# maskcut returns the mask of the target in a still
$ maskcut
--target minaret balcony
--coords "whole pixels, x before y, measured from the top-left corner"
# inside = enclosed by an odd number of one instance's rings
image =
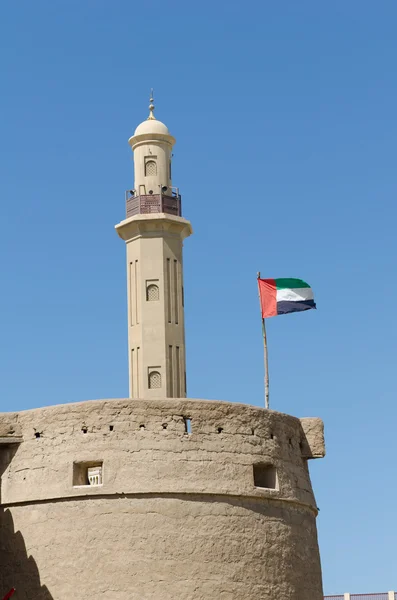
[[[176,216],[182,216],[181,205],[181,197],[179,193],[172,191],[172,195],[162,193],[156,194],[135,195],[134,190],[128,190],[126,193],[126,214],[127,218],[140,214],[164,213]]]

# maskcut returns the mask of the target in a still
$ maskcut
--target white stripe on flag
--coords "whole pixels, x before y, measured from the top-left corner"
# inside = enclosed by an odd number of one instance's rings
[[[276,302],[285,301],[296,301],[296,302],[304,300],[310,300],[314,299],[313,292],[311,288],[294,288],[290,289],[281,289],[276,291]]]

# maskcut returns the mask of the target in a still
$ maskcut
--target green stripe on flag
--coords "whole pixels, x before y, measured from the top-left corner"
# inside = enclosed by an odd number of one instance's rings
[[[279,279],[275,279],[276,287],[277,289],[296,288],[310,288],[309,284],[308,284],[304,281],[300,279],[288,278],[281,278]]]

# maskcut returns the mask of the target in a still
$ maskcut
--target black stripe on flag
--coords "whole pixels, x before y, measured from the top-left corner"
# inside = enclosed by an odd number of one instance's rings
[[[285,314],[293,312],[297,312],[304,311],[311,309],[315,309],[316,307],[314,300],[304,300],[300,301],[283,301],[277,302],[277,315]]]

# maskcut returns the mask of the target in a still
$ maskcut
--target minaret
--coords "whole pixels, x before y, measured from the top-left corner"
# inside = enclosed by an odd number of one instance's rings
[[[151,94],[148,119],[138,126],[129,141],[134,157],[135,188],[126,192],[126,219],[116,225],[117,234],[126,242],[127,256],[129,376],[129,397],[151,399],[165,397],[186,397],[186,389],[183,272],[182,254],[183,240],[192,233],[191,224],[181,216],[181,197],[178,189],[172,186],[171,173],[172,149],[175,141],[164,124],[154,117],[153,93]]]

